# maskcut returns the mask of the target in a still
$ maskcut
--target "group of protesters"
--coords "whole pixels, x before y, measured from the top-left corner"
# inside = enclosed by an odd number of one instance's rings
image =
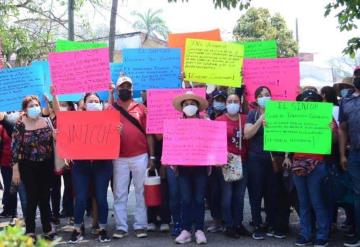
[[[145,91],[141,93],[141,103],[134,100],[132,79],[122,74],[114,85],[109,87],[109,99],[104,103],[95,92],[86,93],[79,102],[59,101],[56,95],[52,94],[52,102],[47,101],[47,105],[41,105],[39,96],[28,96],[23,100],[20,111],[0,113],[0,159],[2,179],[4,186],[2,218],[18,218],[17,203],[18,193],[21,202],[22,214],[25,221],[26,234],[36,239],[36,213],[39,206],[44,239],[56,239],[56,226],[60,224],[60,219],[68,219],[73,228],[67,243],[77,244],[86,237],[84,219],[85,214],[92,217],[91,232],[101,243],[124,238],[129,234],[127,203],[132,182],[136,200],[133,227],[137,238],[146,238],[151,231],[169,232],[177,244],[190,243],[194,237],[197,244],[207,244],[206,232],[212,233],[221,232],[228,237],[236,239],[250,237],[257,241],[267,238],[285,239],[289,233],[289,220],[291,212],[296,212],[300,219],[300,231],[295,246],[327,246],[337,226],[344,232],[344,246],[355,247],[360,244],[360,67],[356,67],[353,77],[346,78],[340,83],[318,89],[314,87],[300,88],[296,101],[313,102],[328,102],[333,104],[333,121],[329,123],[332,133],[332,151],[330,155],[269,152],[264,150],[264,127],[266,123],[266,105],[272,98],[271,88],[263,86],[256,89],[254,99],[247,98],[246,86],[235,88],[218,86],[204,98],[192,92],[191,88],[207,86],[201,83],[190,82],[181,76],[186,93],[173,98],[173,107],[182,114],[183,119],[200,119],[226,122],[228,156],[229,162],[241,161],[241,176],[236,179],[229,179],[221,166],[171,166],[161,163],[163,135],[146,134],[147,100]],[[58,134],[56,119],[58,113],[64,111],[101,111],[106,110],[119,111],[121,118],[117,130],[122,139],[117,160],[68,160],[57,157],[54,143]],[[147,169],[159,172],[161,179],[162,205],[157,207],[147,207],[144,198],[144,182]],[[110,187],[112,191],[115,229],[110,237],[108,222],[109,214],[108,193]],[[244,221],[244,200],[247,188],[252,218],[248,226]],[[205,208],[210,210],[212,223],[205,228]],[[343,209],[345,220],[338,223],[339,208]]]

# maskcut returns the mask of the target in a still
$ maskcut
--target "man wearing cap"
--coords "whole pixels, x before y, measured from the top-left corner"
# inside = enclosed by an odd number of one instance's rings
[[[353,186],[354,200],[355,226],[356,230],[355,237],[345,242],[344,246],[351,247],[360,247],[360,123],[360,66],[354,70],[354,78],[353,82],[355,90],[352,94],[342,99],[340,106],[339,117],[340,126],[339,133],[339,140],[341,163],[342,168],[348,171],[352,179]],[[350,149],[349,156],[346,158],[346,147],[348,144],[348,139],[349,137]]]
[[[122,127],[120,151],[120,158],[113,161],[114,165],[114,207],[116,226],[115,238],[123,238],[128,234],[127,213],[128,187],[130,180],[130,172],[131,172],[135,189],[136,201],[134,229],[138,238],[142,238],[147,237],[146,229],[147,227],[147,213],[144,198],[144,182],[146,170],[149,166],[152,170],[154,166],[154,159],[153,136],[145,134],[146,124],[146,107],[142,104],[136,103],[132,98],[132,80],[128,77],[122,76],[117,80],[116,89],[119,99],[112,107],[119,111],[121,115],[121,121]]]

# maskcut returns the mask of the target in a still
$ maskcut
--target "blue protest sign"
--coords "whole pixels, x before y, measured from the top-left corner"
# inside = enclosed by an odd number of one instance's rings
[[[179,78],[181,70],[181,51],[177,48],[143,48],[139,49],[125,49],[122,51],[123,59],[123,66],[125,75],[131,78],[133,82],[133,90],[144,90],[154,88],[179,88],[181,85]]]
[[[38,96],[43,103],[44,85],[44,79],[42,71],[39,67],[27,66],[29,67],[21,67],[8,69],[4,69],[0,70],[0,111],[7,111],[20,110],[22,101],[25,96],[34,95]]]

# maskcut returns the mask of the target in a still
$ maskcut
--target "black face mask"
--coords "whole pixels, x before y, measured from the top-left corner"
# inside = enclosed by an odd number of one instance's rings
[[[132,92],[128,89],[119,89],[118,92],[119,99],[123,101],[129,101],[127,100],[131,99],[132,95]]]
[[[359,90],[360,90],[360,77],[356,78],[355,77],[353,83],[355,88]]]

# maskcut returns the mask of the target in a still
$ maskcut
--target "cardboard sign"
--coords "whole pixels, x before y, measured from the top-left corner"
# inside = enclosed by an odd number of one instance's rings
[[[101,48],[105,48],[109,46],[105,43],[84,42],[64,40],[57,40],[56,43],[56,52],[72,51],[83,50]]]
[[[89,112],[85,111],[79,112],[72,112],[59,112],[57,118],[57,127],[58,131],[56,143],[57,152],[60,157],[75,160],[88,160],[115,159],[119,157],[120,147],[120,134],[117,127],[120,125],[120,115],[118,111],[109,111]]]
[[[163,133],[164,120],[177,119],[181,118],[182,113],[178,111],[174,108],[172,103],[174,98],[177,96],[185,94],[188,91],[192,91],[196,94],[200,96],[205,98],[206,96],[205,88],[195,88],[191,89],[152,89],[147,91],[147,119],[146,132],[150,134],[159,134]]]
[[[110,70],[108,52],[108,48],[101,48],[99,49],[54,53],[49,53],[49,59],[51,80],[55,88],[55,94],[61,94],[78,93],[102,91],[103,90],[108,90],[111,81],[110,74]]]
[[[281,100],[295,100],[296,98],[300,83],[300,79],[299,58],[280,58],[276,59],[244,59],[243,77],[247,90],[247,95],[250,101],[255,100],[254,95],[256,89],[261,86],[266,86],[270,88],[272,95],[272,99]]]
[[[131,77],[133,81],[133,88],[136,90],[144,90],[154,88],[178,88],[181,84],[179,78],[181,72],[180,65],[180,49],[156,48],[142,48],[140,49],[125,49],[122,51],[123,57],[123,66],[125,75]]]
[[[170,33],[168,36],[168,47],[173,48],[180,48],[181,50],[181,68],[185,67],[184,66],[184,59],[185,51],[186,39],[201,39],[206,40],[221,41],[220,29],[216,29],[214,30],[213,30],[202,32],[181,33]]]
[[[331,154],[332,134],[330,124],[332,121],[332,111],[333,105],[329,103],[307,102],[296,102],[274,101],[269,101],[266,107],[265,117],[266,123],[264,135],[264,150],[269,151],[292,152],[318,154]]]
[[[29,66],[27,67],[21,67],[8,69],[4,69],[0,70],[0,112],[12,111],[21,109],[21,103],[25,96],[34,95],[38,96],[41,101],[43,99],[44,89],[44,79],[43,74],[41,68]]]
[[[241,44],[243,44],[245,49],[245,53],[244,57],[247,58],[277,58],[277,45],[276,40],[267,40],[263,41],[256,41],[240,43]]]
[[[165,120],[164,125],[164,133],[162,159],[162,165],[203,166],[225,165],[227,162],[227,133],[226,122],[203,120],[205,119],[179,119],[175,120]]]
[[[187,39],[186,46],[184,70],[187,80],[195,82],[199,82],[234,87],[240,87],[242,79],[241,76],[241,72],[244,54],[244,46],[240,44],[212,41]]]

